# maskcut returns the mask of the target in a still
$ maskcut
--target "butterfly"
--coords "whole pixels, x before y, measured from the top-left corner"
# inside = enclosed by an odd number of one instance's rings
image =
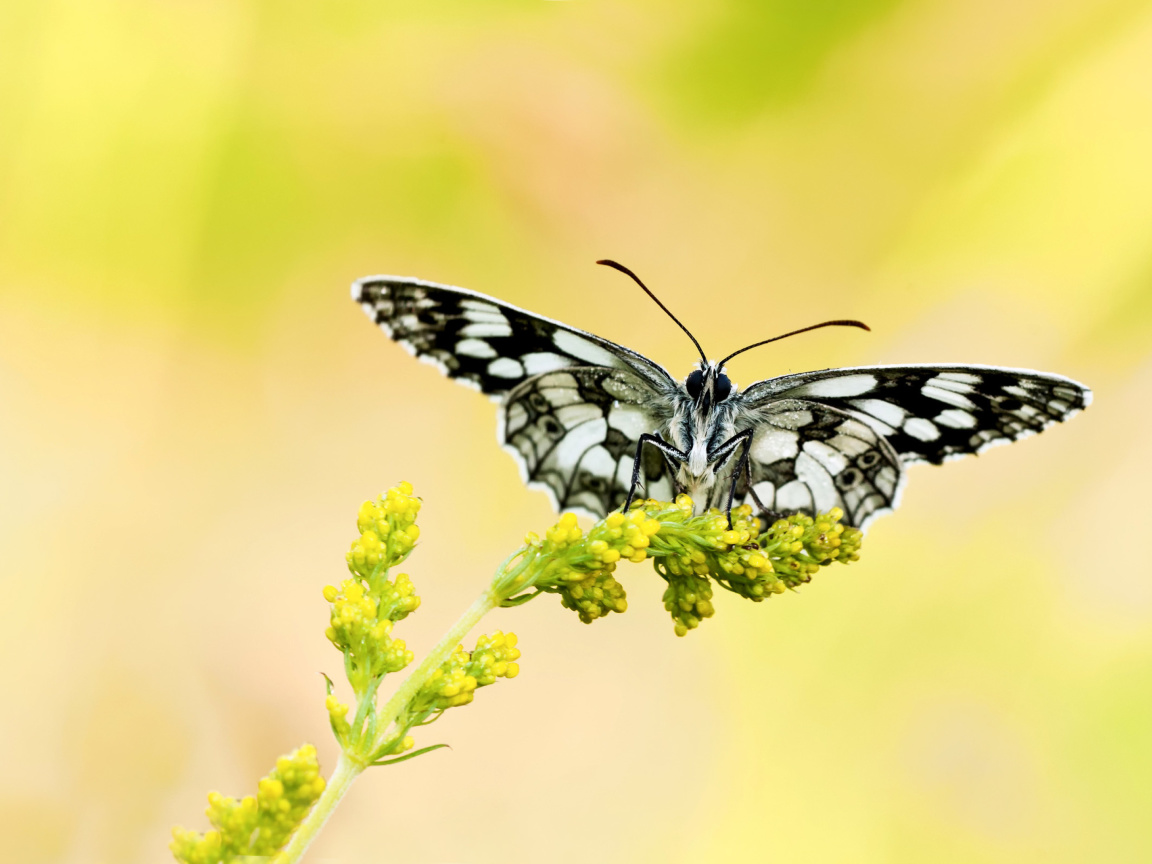
[[[454,380],[487,394],[500,405],[498,440],[515,457],[526,485],[546,491],[557,510],[576,509],[598,518],[627,505],[639,494],[664,501],[686,492],[700,511],[747,503],[769,524],[782,514],[844,511],[843,523],[861,528],[898,506],[909,464],[939,463],[1031,436],[1054,423],[1067,420],[1091,403],[1092,391],[1070,378],[1027,370],[975,365],[899,365],[834,368],[765,379],[740,390],[724,372],[727,361],[751,348],[824,326],[868,327],[854,320],[829,321],[749,345],[719,361],[710,361],[693,335],[627,267],[607,260],[598,262],[627,274],[689,335],[702,361],[682,382],[645,356],[597,336],[469,290],[406,277],[374,275],[353,283],[351,296],[389,337]]]

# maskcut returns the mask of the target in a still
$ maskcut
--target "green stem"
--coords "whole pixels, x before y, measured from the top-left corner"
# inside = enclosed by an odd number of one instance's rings
[[[367,756],[383,743],[391,726],[398,721],[412,699],[436,669],[446,661],[466,634],[478,623],[481,618],[497,606],[500,602],[496,592],[489,588],[483,592],[429,653],[379,712],[377,727],[379,731],[376,740],[361,748],[361,752]]]
[[[295,832],[286,847],[272,859],[272,864],[294,864],[300,860],[308,848],[318,835],[349,788],[366,766],[355,761],[342,751],[336,767],[323,792],[308,815]]]
[[[484,615],[499,605],[499,598],[495,591],[488,589],[482,593],[407,678],[378,715],[379,721],[376,728],[381,730],[373,741],[352,741],[357,753],[342,752],[324,791],[285,848],[272,859],[272,864],[294,864],[299,861],[325,824],[355,779],[367,766],[364,760],[383,742],[390,727],[398,721],[412,699],[432,674],[452,653],[463,638]],[[375,698],[374,689],[366,698]]]
[[[351,725],[352,743],[356,746],[364,735],[364,724],[369,712],[375,701],[377,691],[383,680],[384,675],[379,675],[370,681],[369,685],[359,697],[359,702],[354,720]],[[376,726],[375,719],[369,726],[368,734],[372,734]]]

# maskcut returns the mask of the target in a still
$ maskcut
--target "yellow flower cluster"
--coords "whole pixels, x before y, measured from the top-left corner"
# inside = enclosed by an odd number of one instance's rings
[[[667,577],[668,585],[663,595],[664,607],[672,615],[676,636],[684,636],[691,629],[698,627],[701,620],[710,617],[715,613],[711,600],[713,593],[711,582],[706,577],[693,574],[685,574],[677,576]]]
[[[350,571],[370,585],[381,572],[402,562],[412,551],[420,533],[415,521],[421,505],[420,499],[414,496],[411,484],[403,481],[373,501],[365,501],[358,512],[357,525],[361,535],[352,545],[346,557]]]
[[[344,654],[346,675],[357,697],[351,706],[335,696],[333,683],[329,678],[326,706],[333,732],[346,753],[354,753],[363,764],[380,765],[411,758],[443,745],[435,745],[409,753],[415,742],[408,733],[413,727],[435,721],[447,708],[470,703],[477,688],[491,684],[499,677],[513,678],[518,674],[516,635],[499,633],[481,638],[471,653],[458,646],[449,656],[450,641],[438,647],[435,661],[429,657],[413,674],[418,682],[408,691],[404,685],[384,709],[384,723],[376,705],[376,693],[384,677],[409,665],[414,658],[404,641],[392,637],[393,626],[421,604],[409,577],[402,573],[390,578],[389,569],[403,561],[411,552],[420,533],[415,521],[421,505],[409,483],[402,483],[360,508],[357,523],[360,533],[346,557],[352,577],[324,589],[324,597],[331,605],[327,638]],[[549,542],[558,547],[573,539],[556,531]],[[495,603],[495,598],[488,594],[486,602]]]
[[[557,586],[555,593],[559,594],[563,607],[576,611],[581,621],[589,623],[612,612],[624,612],[627,608],[626,589],[611,575],[615,565],[609,565],[612,569],[605,568],[588,575],[579,581],[571,581]]]
[[[577,612],[582,621],[589,623],[612,612],[624,612],[628,606],[625,591],[613,575],[618,562],[626,560],[638,563],[647,559],[650,545],[662,526],[642,509],[636,509],[627,514],[616,512],[599,521],[585,534],[578,525],[575,515],[567,513],[547,532],[543,541],[534,534],[526,537],[526,546],[514,557],[503,575],[497,578],[495,586],[508,605],[516,605],[522,598],[509,599],[517,592],[530,589],[538,593],[554,593],[560,595],[562,605]]]
[[[652,551],[658,570],[666,579],[692,576],[709,577],[724,584],[732,581],[748,585],[749,593],[755,595],[765,593],[772,581],[773,568],[768,556],[758,547],[759,521],[752,513],[751,507],[744,505],[734,509],[730,527],[726,514],[713,510],[700,516],[692,516],[693,506],[687,495],[679,495],[673,505],[661,505],[666,509],[660,514],[662,530]]]
[[[658,573],[668,582],[663,605],[672,614],[677,635],[683,635],[714,614],[712,582],[756,602],[805,582],[824,564],[857,560],[861,536],[858,530],[840,525],[843,514],[837,508],[814,519],[800,515],[781,520],[761,536],[760,521],[749,506],[737,507],[729,517],[715,509],[696,517],[691,499],[682,494],[672,503],[649,500],[636,502],[627,514],[614,512],[583,533],[572,514],[565,514],[543,539],[529,534],[525,546],[508,560],[493,585],[504,606],[518,605],[542,593],[558,593],[564,606],[575,610],[585,623],[627,608],[626,593],[614,576],[616,564],[623,559],[638,563],[651,558]]]
[[[517,676],[520,667],[515,661],[520,657],[516,634],[497,631],[491,636],[480,636],[472,653],[459,646],[449,659],[434,671],[412,704],[428,714],[471,703],[477,688],[490,685],[502,677],[511,679]]]
[[[330,623],[325,636],[344,654],[347,677],[358,695],[368,693],[384,675],[400,671],[412,661],[413,655],[402,640],[390,637],[394,622],[401,620],[417,608],[420,602],[409,577],[405,573],[389,579],[389,569],[403,561],[411,552],[420,534],[415,521],[421,505],[410,484],[404,482],[361,506],[356,520],[360,534],[345,557],[352,576],[338,586],[325,586],[324,597],[331,604]],[[334,730],[348,721],[338,719],[329,706]]]
[[[819,514],[814,518],[801,514],[779,520],[771,526],[761,539],[761,545],[772,559],[774,569],[780,581],[790,588],[809,581],[820,568],[834,562],[849,563],[858,560],[863,535],[859,529],[842,525],[843,512],[838,508],[833,508],[827,514]]]
[[[411,662],[414,656],[403,640],[390,638],[394,620],[378,613],[386,604],[379,598],[373,595],[356,579],[346,579],[338,589],[331,585],[324,588],[324,597],[331,604],[330,623],[325,634],[335,647],[344,653],[349,680],[357,692],[362,692],[371,679],[401,670]],[[404,605],[419,605],[410,581],[405,574],[400,574],[394,583],[383,581],[378,584],[388,587],[390,596],[404,597]]]
[[[799,514],[779,520],[763,536],[759,531],[760,523],[747,505],[734,509],[730,528],[724,515],[714,510],[701,516],[684,519],[668,518],[675,514],[663,515],[661,531],[651,552],[658,572],[670,583],[664,597],[666,607],[672,614],[677,635],[683,635],[713,613],[708,579],[735,593],[757,602],[806,582],[822,567],[835,561],[846,563],[857,560],[862,536],[860,530],[839,524],[844,514],[837,508],[813,518]],[[683,495],[674,503],[682,512],[691,513],[691,503]]]
[[[276,768],[259,783],[257,795],[237,800],[215,792],[208,794],[209,806],[206,812],[215,829],[204,834],[179,827],[174,829],[170,849],[181,864],[229,864],[248,856],[269,856],[280,850],[325,788],[314,747],[306,745],[277,760]]]
[[[326,698],[325,707],[329,715],[330,724],[337,741],[344,745],[348,742],[351,725],[347,717],[351,707],[341,702],[336,696],[329,692]],[[329,680],[329,689],[332,684]]]

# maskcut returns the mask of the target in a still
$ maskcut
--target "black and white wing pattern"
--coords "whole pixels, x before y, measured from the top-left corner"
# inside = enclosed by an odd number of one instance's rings
[[[839,506],[847,524],[861,528],[898,505],[908,464],[938,463],[1024,438],[1069,418],[1090,404],[1092,392],[1072,379],[1026,370],[970,365],[911,365],[830,369],[767,379],[738,392],[723,372],[723,364],[706,360],[681,384],[644,356],[604,339],[471,291],[412,278],[380,276],[354,282],[352,296],[385,332],[419,358],[501,403],[499,441],[515,456],[526,484],[547,490],[558,509],[575,508],[599,517],[622,505],[633,491],[664,499],[688,490],[701,506],[728,507],[730,491],[770,521],[778,514],[801,512],[811,515]],[[640,489],[630,488],[638,466]],[[638,452],[640,440],[652,442]]]
[[[379,276],[358,280],[352,287],[353,298],[386,334],[423,361],[436,365],[445,375],[487,394],[502,405],[497,439],[516,459],[526,484],[548,492],[557,509],[581,509],[598,518],[623,504],[628,493],[638,437],[665,422],[676,383],[663,368],[637,353],[599,337],[468,290],[405,277]],[[672,476],[662,456],[656,451],[644,454],[642,477],[648,496],[672,497]]]
[[[813,402],[780,398],[748,410],[739,423],[753,430],[746,472],[736,480],[736,500],[749,504],[770,524],[777,516],[799,512],[811,515],[838,507],[844,512],[843,524],[862,527],[876,517],[896,508],[906,478],[900,458],[885,438],[863,420],[837,408]],[[717,483],[712,506],[724,506],[715,493],[726,494],[732,480],[729,473],[727,481]]]
[[[889,442],[904,464],[940,463],[1034,435],[1053,424],[1067,420],[1091,404],[1092,392],[1077,382],[1061,376],[1020,369],[971,365],[907,365],[832,369],[788,375],[759,382],[741,394],[747,404],[754,405],[778,399],[798,399],[817,402],[861,417]]]
[[[1091,391],[1069,378],[1026,370],[968,365],[884,366],[834,369],[784,376],[758,382],[737,396],[741,406],[739,426],[755,428],[749,456],[749,470],[736,486],[744,501],[769,511],[810,513],[842,507],[846,523],[863,528],[874,518],[896,508],[905,480],[905,466],[921,462],[936,464],[1025,438],[1074,415],[1091,403]]]
[[[419,359],[438,367],[444,374],[499,401],[529,377],[572,366],[606,367],[628,371],[639,377],[656,394],[677,386],[667,371],[644,356],[609,341],[473,291],[412,278],[376,275],[353,282],[352,297],[385,333]]]
[[[639,437],[666,423],[670,413],[667,400],[653,400],[651,392],[633,374],[604,367],[573,367],[530,377],[509,394],[501,414],[498,437],[517,459],[525,484],[548,492],[558,510],[575,508],[599,517],[623,506],[629,493]],[[642,453],[641,474],[645,496],[671,501],[676,492],[673,472],[659,451],[650,447]]]

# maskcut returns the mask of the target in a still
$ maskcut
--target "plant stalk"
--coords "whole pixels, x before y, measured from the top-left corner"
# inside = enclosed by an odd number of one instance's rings
[[[295,864],[300,861],[356,778],[367,766],[368,757],[384,741],[389,729],[398,721],[412,699],[432,674],[452,653],[463,638],[485,615],[500,603],[495,591],[490,588],[482,593],[413,671],[379,713],[378,732],[374,740],[360,740],[354,745],[357,752],[342,751],[334,771],[320,797],[284,849],[272,859],[272,864]],[[375,699],[375,687],[364,697]]]
[[[273,857],[271,864],[295,864],[300,861],[308,848],[318,835],[354,781],[366,766],[356,762],[342,751],[335,768],[322,794],[283,850]]]

